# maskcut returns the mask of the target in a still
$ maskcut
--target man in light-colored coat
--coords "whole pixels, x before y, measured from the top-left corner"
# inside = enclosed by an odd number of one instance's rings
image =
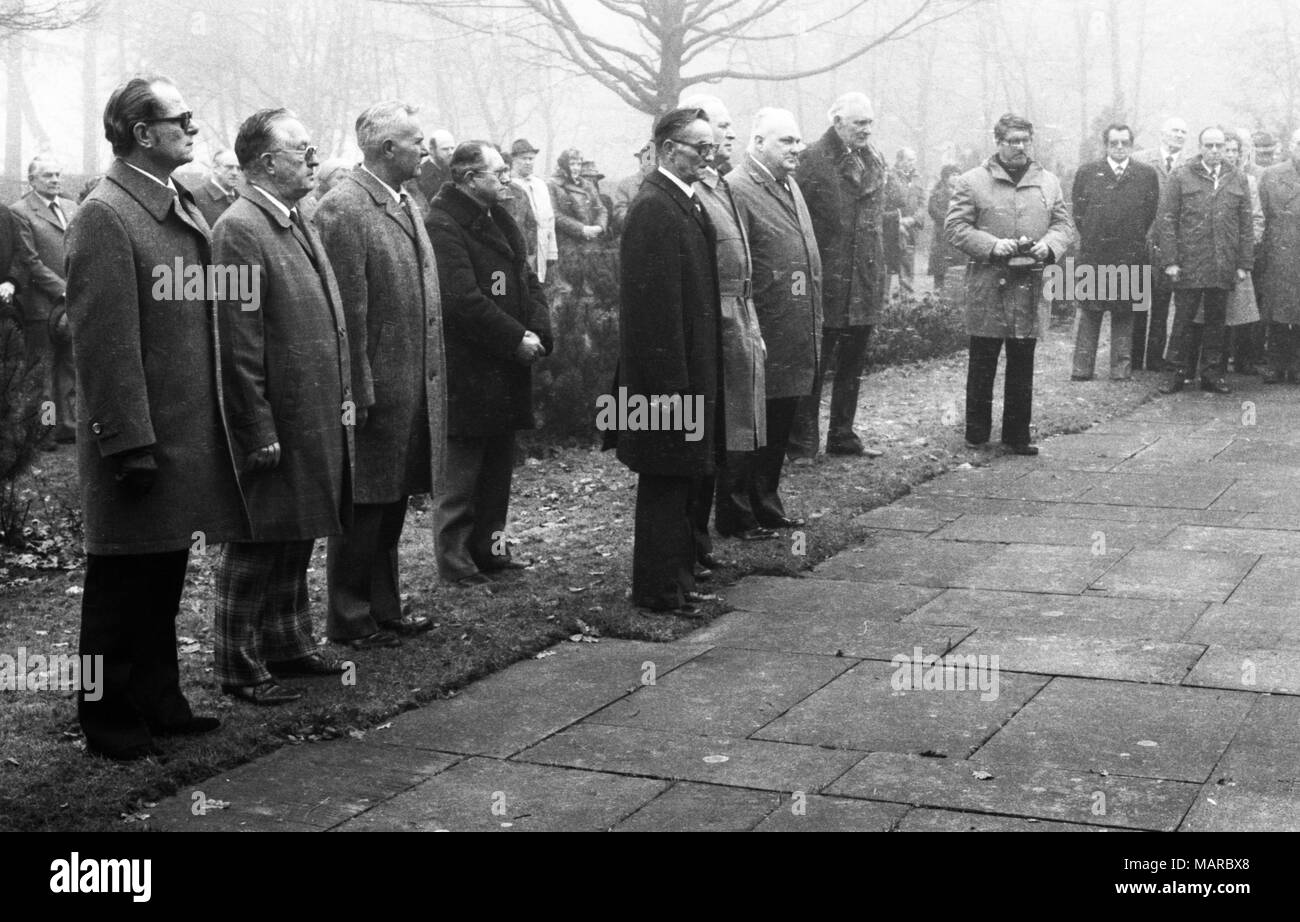
[[[79,694],[79,715],[89,750],[124,760],[153,753],[153,735],[205,732],[220,725],[216,718],[194,717],[180,688],[175,625],[190,552],[247,536],[247,526],[221,403],[216,305],[203,289],[174,276],[178,262],[187,276],[203,274],[211,262],[209,230],[188,192],[171,181],[170,172],[193,159],[193,137],[198,133],[179,90],[163,77],[136,77],[115,89],[104,111],[105,132],[117,158],[83,205],[68,234],[68,308],[83,412],[78,423],[78,450],[87,556],[80,654],[104,656],[104,688],[98,701]]]
[[[965,312],[970,346],[966,396],[966,441],[973,447],[984,447],[991,437],[993,388],[1000,352],[1005,344],[1007,355],[1001,441],[1012,452],[1023,455],[1037,455],[1030,436],[1034,355],[1037,339],[1046,334],[1048,316],[1042,296],[1042,266],[1063,256],[1076,236],[1058,178],[1031,159],[1033,127],[1029,121],[1008,112],[993,128],[998,151],[992,158],[957,178],[945,225],[948,240],[968,257]]]
[[[434,253],[419,211],[401,185],[415,176],[425,149],[414,108],[395,101],[370,106],[357,120],[357,137],[365,162],[322,199],[314,218],[336,276],[346,316],[356,417],[356,457],[353,522],[342,535],[329,540],[328,578],[330,595],[327,634],[331,640],[357,647],[398,645],[401,637],[428,630],[432,623],[422,616],[403,616],[399,589],[398,547],[410,495],[441,490],[446,439],[446,377],[438,275]]]
[[[822,339],[822,267],[812,221],[794,174],[803,145],[794,116],[786,110],[762,109],[755,116],[748,153],[731,176],[732,189],[749,238],[753,263],[754,299],[767,352],[765,375],[768,444],[751,454],[736,483],[729,483],[726,492],[740,510],[748,510],[758,525],[801,527],[803,519],[788,517],[778,490],[790,432],[800,401],[812,392]]]
[[[354,418],[346,325],[340,296],[325,251],[297,208],[314,183],[318,162],[305,127],[286,109],[266,109],[251,115],[241,126],[234,147],[248,181],[244,194],[222,214],[214,229],[214,263],[225,271],[248,276],[249,284],[225,291],[219,302],[226,406],[251,522],[251,540],[225,544],[216,571],[216,676],[226,693],[254,704],[275,705],[299,699],[302,693],[278,685],[274,678],[295,675],[332,675],[342,670],[315,651],[306,577],[315,539],[339,534],[351,515],[351,431]]]
[[[51,402],[54,413],[50,435],[55,443],[74,442],[76,429],[75,396],[75,371],[71,344],[65,317],[65,293],[66,230],[78,210],[77,204],[60,194],[62,168],[53,158],[38,157],[29,164],[28,177],[31,191],[10,207],[18,236],[18,258],[28,283],[23,301],[24,333],[29,365],[41,360],[45,365],[43,399]]]

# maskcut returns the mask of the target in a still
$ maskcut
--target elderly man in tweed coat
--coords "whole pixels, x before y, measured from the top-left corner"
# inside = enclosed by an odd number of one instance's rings
[[[786,110],[764,108],[755,115],[748,152],[740,166],[731,175],[736,202],[748,234],[753,259],[754,299],[767,352],[765,372],[768,444],[751,454],[740,482],[729,485],[728,493],[737,509],[752,516],[757,525],[772,527],[802,527],[804,520],[787,516],[779,491],[788,440],[800,400],[812,393],[822,339],[822,266],[812,221],[794,174],[803,144],[794,116]]]
[[[346,326],[339,292],[322,246],[296,207],[313,186],[318,162],[305,127],[286,109],[266,109],[247,118],[240,129],[234,148],[248,181],[244,193],[219,219],[214,229],[214,263],[224,269],[256,276],[256,283],[226,293],[219,301],[227,411],[251,522],[251,540],[227,543],[223,548],[216,575],[216,675],[226,693],[251,703],[271,706],[299,699],[302,693],[277,685],[275,676],[336,674],[342,669],[315,652],[306,576],[315,538],[339,534],[350,515],[351,384]],[[241,300],[250,288],[256,294],[252,303]]]
[[[446,436],[446,382],[439,286],[435,256],[418,210],[401,185],[416,175],[426,146],[413,107],[396,101],[375,104],[360,115],[355,128],[365,162],[322,199],[314,217],[338,283],[346,316],[356,418],[356,457],[353,524],[328,542],[329,613],[326,632],[331,640],[357,647],[399,645],[400,639],[430,629],[427,617],[402,615],[398,572],[398,547],[410,495],[440,491]]]
[[[180,688],[175,625],[190,551],[245,537],[247,526],[221,405],[216,305],[203,293],[191,300],[181,279],[161,279],[179,264],[200,273],[211,263],[209,230],[187,192],[170,180],[171,171],[192,159],[196,128],[178,88],[162,77],[132,78],[113,92],[104,111],[105,132],[118,158],[82,206],[68,237],[68,305],[83,412],[79,420],[78,444],[87,555],[80,653],[104,656],[104,689],[98,701],[79,694],[79,715],[89,751],[125,760],[153,753],[153,735],[204,732],[220,725],[216,718],[194,716]]]

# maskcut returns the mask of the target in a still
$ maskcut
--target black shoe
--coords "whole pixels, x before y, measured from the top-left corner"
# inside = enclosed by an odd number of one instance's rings
[[[427,617],[415,615],[408,615],[398,619],[383,622],[379,624],[381,631],[388,631],[400,637],[411,637],[429,631],[432,627],[432,622]]]
[[[1222,379],[1213,380],[1207,379],[1202,379],[1200,385],[1202,391],[1210,392],[1225,395],[1231,394],[1233,392],[1231,387]]]
[[[345,640],[331,640],[334,644],[358,650],[399,647],[401,642],[397,635],[389,631],[379,630],[374,633],[365,637]]]
[[[344,670],[342,663],[328,659],[318,653],[312,653],[292,660],[273,662],[268,662],[267,667],[272,674],[278,677],[305,677],[330,676],[342,674]]]
[[[851,442],[833,443],[828,443],[826,451],[827,455],[850,456],[862,456],[866,454],[866,450],[860,440],[855,439]]]
[[[272,706],[294,702],[302,698],[302,692],[286,688],[272,681],[267,681],[257,685],[249,686],[222,685],[223,693],[234,697],[249,703],[261,706]]]
[[[1004,443],[1004,447],[1008,453],[1023,456],[1036,456],[1040,453],[1038,446],[1030,444],[1014,444]]]
[[[193,715],[187,720],[179,723],[150,727],[155,736],[167,736],[198,735],[214,731],[221,726],[221,721],[217,717]]]
[[[765,520],[760,522],[760,526],[766,529],[784,529],[801,528],[805,527],[806,522],[803,518],[782,516]]]
[[[973,441],[969,439],[965,439],[965,445],[968,449],[981,451],[988,450],[989,446],[988,438],[981,441]]]
[[[475,573],[452,581],[451,585],[458,588],[468,588],[492,584],[492,580],[483,573]]]

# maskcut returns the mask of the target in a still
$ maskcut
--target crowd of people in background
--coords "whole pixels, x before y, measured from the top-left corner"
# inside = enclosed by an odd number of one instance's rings
[[[822,450],[821,389],[831,379],[827,455],[879,457],[854,429],[869,344],[896,275],[904,302],[917,296],[916,255],[928,227],[932,234],[927,271],[938,291],[952,268],[965,267],[964,313],[970,342],[964,435],[973,451],[993,445],[993,391],[1000,354],[1007,353],[1000,441],[1008,452],[1032,457],[1033,352],[1047,325],[1042,274],[1072,252],[1090,266],[1154,266],[1158,283],[1144,312],[1119,295],[1079,303],[1074,380],[1092,379],[1102,316],[1112,315],[1110,377],[1168,366],[1170,392],[1192,383],[1226,394],[1224,323],[1233,328],[1237,372],[1253,372],[1266,354],[1265,382],[1295,381],[1300,368],[1300,271],[1290,256],[1300,241],[1300,131],[1292,140],[1293,161],[1271,165],[1272,137],[1205,128],[1191,157],[1185,122],[1167,122],[1158,148],[1134,154],[1134,130],[1118,123],[1105,129],[1105,157],[1076,171],[1070,207],[1061,180],[1033,157],[1034,125],[1011,113],[993,125],[994,154],[968,170],[946,164],[928,189],[909,147],[889,161],[872,142],[875,114],[867,95],[849,91],[829,104],[826,128],[808,142],[790,110],[761,108],[741,135],[721,98],[698,94],[657,119],[630,175],[611,185],[579,148],[560,150],[552,177],[540,177],[540,150],[524,137],[506,146],[422,130],[416,110],[397,101],[371,105],[355,121],[361,161],[321,160],[309,127],[283,107],[252,113],[192,190],[173,174],[194,159],[195,119],[176,85],[157,75],[127,80],[108,99],[103,125],[116,159],[74,202],[62,194],[60,164],[47,155],[31,161],[28,194],[0,214],[0,301],[18,305],[30,365],[43,365],[47,447],[77,443],[87,552],[80,652],[107,662],[102,698],[78,703],[89,751],[127,760],[154,752],[154,736],[212,731],[217,720],[193,714],[179,684],[175,623],[191,552],[218,546],[215,671],[224,693],[258,706],[301,698],[285,677],[339,675],[343,664],[316,643],[305,577],[316,539],[327,541],[327,638],[343,650],[394,647],[432,627],[402,603],[399,545],[411,496],[431,495],[438,575],[453,590],[488,585],[532,564],[513,555],[507,526],[517,431],[533,428],[532,367],[565,345],[561,316],[599,297],[598,273],[616,265],[620,352],[609,394],[646,398],[650,410],[601,424],[606,444],[638,476],[631,598],[643,611],[698,618],[719,558],[711,536],[771,542],[807,525],[781,498],[784,465],[811,462]]]

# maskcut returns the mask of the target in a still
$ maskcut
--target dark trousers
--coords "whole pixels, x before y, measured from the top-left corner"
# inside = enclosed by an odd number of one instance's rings
[[[306,575],[314,545],[314,539],[276,542],[230,542],[223,546],[216,571],[215,676],[223,686],[253,686],[272,680],[267,664],[297,659],[315,652]]]
[[[991,438],[993,391],[1000,353],[1005,343],[1007,357],[1006,361],[1001,441],[1009,445],[1026,445],[1030,443],[1030,429],[1032,410],[1033,370],[1036,339],[1006,339],[971,336],[966,393],[966,441],[976,444],[984,444]]]
[[[1165,355],[1169,312],[1172,292],[1162,280],[1156,280],[1154,287],[1150,312],[1135,312],[1132,334],[1132,367],[1136,370],[1162,368]]]
[[[1173,330],[1170,338],[1168,360],[1184,378],[1222,378],[1226,372],[1225,313],[1230,290],[1225,289],[1180,289],[1175,302],[1175,313]],[[1204,310],[1203,339],[1199,359],[1193,348],[1193,321],[1202,306]]]
[[[1270,370],[1276,375],[1294,374],[1300,370],[1300,325],[1279,323],[1271,323],[1268,335],[1268,354]]]
[[[327,544],[327,580],[329,601],[326,630],[330,640],[340,641],[364,638],[380,630],[385,623],[402,618],[398,569],[398,547],[406,516],[408,496],[394,503],[353,505],[353,523],[340,535],[329,538]]]
[[[865,370],[868,346],[872,327],[868,325],[843,328],[826,328],[823,333],[822,361],[814,378],[812,393],[801,401],[789,439],[788,451],[791,458],[815,458],[820,445],[820,405],[824,369],[833,361],[835,365],[827,442],[828,449],[857,445],[859,441],[853,429],[858,403],[861,378]]]
[[[75,403],[75,370],[71,343],[51,340],[45,320],[24,324],[26,359],[29,367],[41,362],[43,368],[40,380],[42,402],[48,401],[53,409],[53,429],[48,433],[58,440],[75,438],[76,426]],[[44,404],[41,408],[41,417],[44,423],[48,423]]]
[[[683,605],[685,592],[695,590],[694,567],[696,556],[691,504],[693,492],[698,490],[698,478],[675,477],[641,474],[638,479],[634,533],[632,595],[634,604],[655,609],[671,609]]]
[[[116,755],[149,743],[153,734],[188,722],[193,714],[180,686],[175,619],[178,613],[188,561],[188,549],[166,553],[110,556],[87,554],[79,650],[82,655],[103,656],[100,696],[96,701],[87,700],[84,687],[78,694],[78,716],[90,750]]]
[[[766,403],[767,445],[751,452],[728,452],[724,469],[719,471],[716,522],[718,533],[730,535],[758,527],[773,525],[786,516],[779,493],[780,481],[791,429],[802,397],[770,399]]]
[[[695,558],[698,562],[712,553],[713,546],[709,528],[709,523],[714,504],[718,480],[715,475],[709,475],[695,480],[688,500],[689,504]]]
[[[444,580],[453,581],[502,567],[510,559],[505,534],[515,455],[515,434],[509,432],[484,438],[448,437],[447,442],[445,491],[433,502],[434,533],[439,574]]]
[[[1256,373],[1259,365],[1264,364],[1266,358],[1265,343],[1266,324],[1262,321],[1230,327],[1228,331],[1231,341],[1234,370],[1239,374],[1247,374]]]

